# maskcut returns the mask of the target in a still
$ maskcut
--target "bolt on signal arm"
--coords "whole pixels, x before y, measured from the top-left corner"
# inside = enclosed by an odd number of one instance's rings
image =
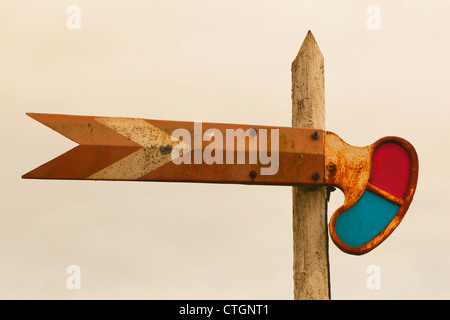
[[[24,175],[23,178],[46,179],[115,180],[227,183],[292,186],[302,184],[321,186],[333,186],[342,190],[345,196],[345,202],[331,217],[329,230],[333,241],[342,251],[353,254],[364,254],[376,247],[390,235],[403,218],[412,200],[417,183],[418,161],[414,148],[405,140],[395,137],[385,137],[366,147],[355,147],[347,144],[334,133],[313,129],[265,126],[138,119],[29,113],[28,115],[79,144],[74,148]]]

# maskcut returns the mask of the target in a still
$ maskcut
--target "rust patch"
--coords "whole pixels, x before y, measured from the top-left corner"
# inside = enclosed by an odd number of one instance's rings
[[[339,136],[331,132],[324,132],[325,154],[325,165],[326,167],[324,183],[341,189],[345,195],[345,199],[344,206],[350,207],[354,205],[362,195],[365,190],[370,178],[371,170],[371,160],[372,146],[364,147],[358,147],[352,146],[343,141]]]

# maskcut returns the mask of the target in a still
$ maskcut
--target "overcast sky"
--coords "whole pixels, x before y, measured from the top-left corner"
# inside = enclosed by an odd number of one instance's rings
[[[23,174],[73,147],[74,143],[26,116],[25,112],[52,113],[291,126],[291,65],[308,30],[313,32],[325,58],[326,127],[352,145],[365,146],[388,134],[402,137],[414,144],[419,156],[419,182],[415,197],[402,223],[384,243],[366,255],[354,256],[343,253],[330,241],[331,287],[333,299],[450,299],[449,188],[450,172],[446,163],[449,156],[450,86],[450,2],[442,0],[368,1],[300,1],[296,0],[250,1],[219,0],[121,1],[56,0],[34,1],[17,0],[0,2],[0,107],[3,124],[0,128],[2,149],[0,219],[0,299],[7,299],[104,299],[293,299],[291,187],[161,183],[21,180]],[[66,267],[78,265],[81,271],[81,290],[68,290]],[[68,29],[66,8],[74,3],[81,9],[80,29]],[[381,272],[381,289],[367,288],[368,267],[376,265]],[[380,8],[379,29],[370,29],[366,23],[373,15],[366,11],[371,4]],[[338,191],[333,193],[329,208],[331,215],[343,202],[343,195]]]

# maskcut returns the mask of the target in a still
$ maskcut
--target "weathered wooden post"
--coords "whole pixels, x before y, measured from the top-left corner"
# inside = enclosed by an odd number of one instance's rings
[[[327,220],[326,213],[326,187],[318,185],[313,187],[301,185],[293,187],[293,241],[294,261],[293,265],[294,279],[294,299],[322,299],[330,299]],[[324,58],[311,32],[309,31],[292,65],[292,127],[325,129],[325,104],[324,81]],[[315,178],[319,179],[321,173],[317,173]],[[324,136],[318,136],[317,139],[323,140]]]

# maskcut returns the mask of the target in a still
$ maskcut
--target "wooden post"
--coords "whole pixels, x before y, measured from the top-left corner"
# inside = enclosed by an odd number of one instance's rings
[[[293,233],[294,261],[293,265],[294,277],[294,299],[311,300],[325,300],[330,299],[330,290],[328,252],[328,238],[326,208],[326,191],[324,187],[315,188],[303,186],[294,186],[293,191]],[[292,65],[292,127],[325,129],[324,59],[322,54],[311,32],[309,31]]]

